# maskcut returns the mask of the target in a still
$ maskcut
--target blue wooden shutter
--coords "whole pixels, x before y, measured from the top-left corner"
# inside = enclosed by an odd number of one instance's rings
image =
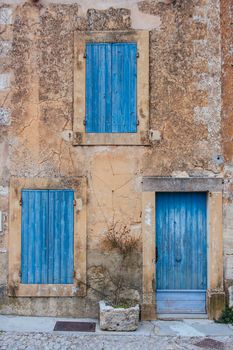
[[[86,45],[86,132],[93,133],[102,133],[111,132],[111,44],[103,43],[90,43]]]
[[[48,283],[73,283],[73,277],[74,265],[73,260],[73,249],[74,245],[73,236],[73,227],[74,223],[73,218],[73,207],[74,193],[70,190],[49,190],[49,220],[48,243],[49,247],[48,252]]]
[[[47,245],[48,213],[48,190],[22,190],[22,228],[21,251],[21,271],[22,273],[21,282],[26,284],[47,283]]]
[[[21,267],[22,273],[21,282],[25,284],[60,284],[73,283],[73,251],[74,247],[73,228],[74,224],[73,217],[73,204],[74,194],[72,190],[22,190],[22,214]]]
[[[137,64],[136,66],[137,47],[135,43],[114,43],[112,46],[112,132],[124,133],[131,132],[133,133],[137,131],[136,97],[137,93],[136,89],[137,77]]]
[[[118,133],[137,132],[137,127],[137,47],[136,43],[88,43],[86,46],[86,132],[93,133]]]

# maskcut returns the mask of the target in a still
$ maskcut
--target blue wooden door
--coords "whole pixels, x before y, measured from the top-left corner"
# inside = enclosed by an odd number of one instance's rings
[[[22,225],[21,248],[21,283],[28,284],[66,284],[73,283],[73,271],[74,229],[73,208],[74,192],[71,190],[22,190]]]
[[[157,253],[156,274],[156,292],[157,313],[205,313],[206,309],[207,269],[207,222],[206,193],[186,193],[156,193],[156,249]]]
[[[137,132],[137,43],[86,43],[86,132],[91,133],[132,133]]]

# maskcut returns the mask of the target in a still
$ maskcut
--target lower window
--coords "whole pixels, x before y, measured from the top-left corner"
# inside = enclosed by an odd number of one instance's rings
[[[26,284],[66,284],[73,283],[74,259],[74,216],[73,212],[74,194],[73,190],[22,190],[22,240],[21,263],[22,268],[21,275],[21,283]]]

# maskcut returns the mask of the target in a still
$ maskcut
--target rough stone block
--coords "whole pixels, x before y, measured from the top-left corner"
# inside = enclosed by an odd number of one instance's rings
[[[218,320],[221,315],[225,307],[225,294],[223,291],[213,290],[215,291],[208,290],[207,293],[207,307],[209,319],[213,319]]]
[[[10,123],[10,118],[11,114],[9,109],[5,108],[0,108],[0,124],[3,125],[9,125]]]
[[[10,41],[6,41],[6,40],[4,41],[0,41],[0,57],[4,57],[8,55],[10,53],[12,46],[12,42]]]
[[[154,304],[142,304],[141,307],[141,320],[145,321],[149,321],[157,319],[156,312],[155,313],[156,307],[156,305]]]
[[[233,286],[231,286],[228,288],[229,296],[229,307],[233,307]]]
[[[11,77],[10,73],[3,73],[1,74],[0,75],[0,90],[5,90],[9,88],[10,86],[10,77]]]
[[[227,257],[226,255],[224,259],[225,265],[225,279],[229,279],[227,280],[233,279],[233,255],[227,255]]]
[[[2,7],[0,10],[0,24],[2,25],[11,24],[12,22],[12,9],[8,7]]]
[[[111,306],[107,305],[104,301],[100,301],[99,303],[100,309],[100,327],[102,330],[117,331],[133,331],[137,329],[138,328],[139,320],[139,305],[135,305],[137,306],[124,309],[126,308],[114,308]]]
[[[150,130],[150,140],[153,141],[160,141],[161,139],[161,132],[158,130]]]
[[[8,196],[9,191],[8,187],[6,187],[0,186],[0,196],[4,197]]]

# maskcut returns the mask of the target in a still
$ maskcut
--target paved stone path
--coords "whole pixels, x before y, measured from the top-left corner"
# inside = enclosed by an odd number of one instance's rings
[[[180,349],[189,350],[194,349],[198,350],[202,349],[223,350],[233,349],[233,337],[216,337],[212,338],[192,337],[142,336],[144,335],[138,336],[133,335],[129,336],[121,335],[71,335],[61,335],[45,333],[28,333],[2,332],[0,335],[0,350],[45,350],[70,350],[74,349],[91,350],[156,350],[176,350]]]
[[[96,319],[96,333],[53,332],[53,328],[57,320],[65,320],[74,321],[74,319],[66,319],[47,317],[22,317],[6,316],[0,315],[0,350],[70,350],[74,349],[87,350],[169,350],[178,350],[182,349],[187,350],[194,349],[198,350],[202,349],[213,350],[233,350],[233,327],[227,325],[217,324],[208,320],[161,321],[141,322],[139,329],[135,332],[104,332],[100,330]]]

